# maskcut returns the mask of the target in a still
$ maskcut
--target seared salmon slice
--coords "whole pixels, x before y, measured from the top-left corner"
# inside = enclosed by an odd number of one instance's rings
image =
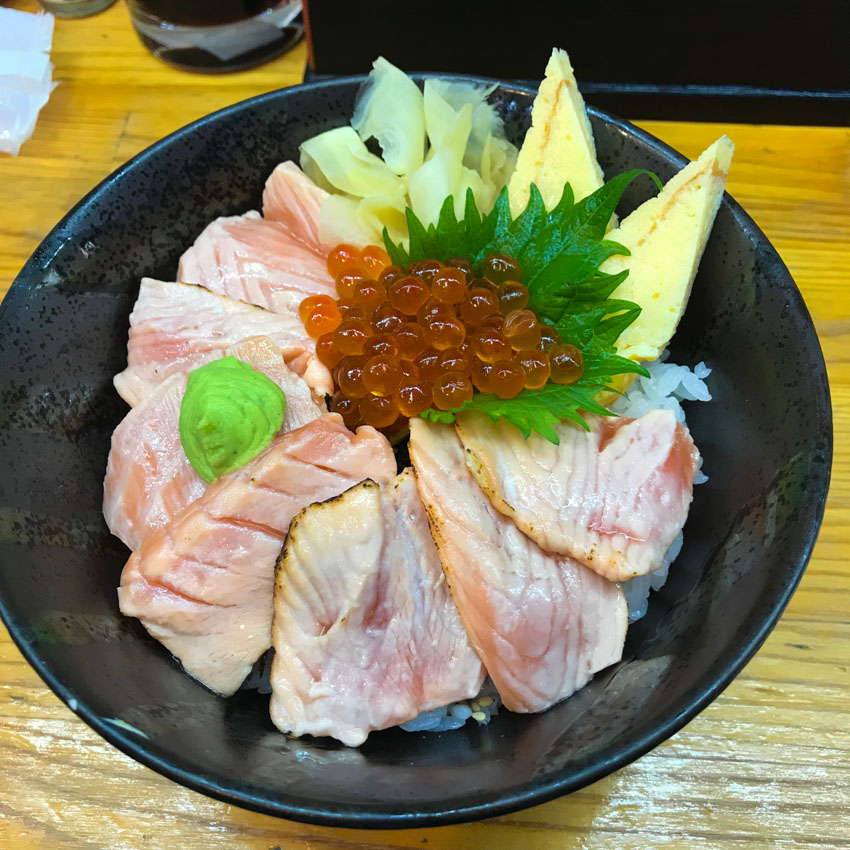
[[[421,713],[478,694],[485,674],[467,636],[447,587],[412,473],[409,468],[384,490],[371,480],[361,483],[331,501],[306,507],[293,521],[278,565],[275,585],[271,717],[278,729],[297,735],[331,736],[352,747],[363,743],[370,732],[409,721]]]
[[[331,246],[324,246],[318,236],[318,227],[321,205],[328,193],[319,187],[292,161],[286,161],[277,166],[267,180],[263,194],[263,218],[275,221],[283,225],[290,234],[318,252],[325,254]]]
[[[113,432],[104,485],[103,513],[110,530],[132,550],[136,550],[151,532],[167,523],[190,503],[201,496],[208,486],[193,469],[182,448],[178,427],[180,409],[189,373],[181,372],[170,376],[129,412]],[[219,356],[234,356],[262,372],[282,388],[286,397],[286,411],[281,431],[294,430],[327,412],[324,404],[317,401],[304,381],[285,367],[279,348],[267,337],[252,337],[219,353]]]
[[[660,569],[665,554],[687,519],[699,454],[686,427],[677,422],[672,411],[654,410],[637,419],[587,416],[590,432],[568,423],[555,426],[561,443],[557,446],[535,433],[526,440],[514,426],[476,414],[459,416],[458,430],[465,449],[467,465],[496,508],[514,519],[518,526],[547,551],[570,555],[612,581],[622,581]]]
[[[620,660],[627,627],[628,612],[622,589],[571,558],[545,552],[514,524],[513,520],[495,510],[466,467],[463,448],[453,427],[415,418],[410,421],[410,452],[418,485],[451,592],[469,636],[507,708],[517,712],[541,712],[585,685],[596,672]]]
[[[127,368],[114,377],[115,388],[128,404],[135,406],[172,374],[189,371],[222,356],[224,349],[246,338],[260,335],[268,337],[277,347],[290,369],[302,377],[311,367],[321,394],[325,392],[322,375],[328,375],[325,367],[316,360],[314,341],[305,338],[304,328],[298,316],[279,315],[211,292],[199,286],[158,281],[146,277],[141,284],[139,295],[130,317]]]
[[[296,430],[279,435],[269,447],[249,464],[218,480],[170,522],[147,537],[124,567],[118,592],[120,609],[125,615],[135,617],[181,661],[186,671],[212,690],[228,696],[238,688],[259,656],[271,645],[274,568],[292,518],[306,505],[336,496],[368,477],[385,484],[393,479],[397,465],[386,437],[366,425],[349,433],[338,414],[328,414]]]

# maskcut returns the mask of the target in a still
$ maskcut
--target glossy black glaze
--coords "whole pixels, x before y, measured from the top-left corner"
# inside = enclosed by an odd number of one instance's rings
[[[289,818],[332,825],[395,827],[454,822],[504,813],[578,789],[638,757],[675,732],[726,686],[769,633],[802,575],[818,530],[828,485],[832,440],[828,386],[819,344],[801,296],[779,257],[749,217],[726,196],[672,352],[676,362],[709,362],[713,403],[692,405],[688,417],[711,481],[697,489],[682,552],[668,584],[653,599],[648,616],[629,631],[626,659],[563,704],[537,717],[500,713],[491,725],[437,735],[377,732],[358,750],[323,741],[291,740],[275,731],[267,714],[267,698],[244,692],[224,701],[192,681],[138,623],[118,615],[115,590],[128,551],[106,531],[100,512],[101,486],[111,431],[126,410],[112,388],[111,377],[125,366],[127,319],[142,275],[173,277],[179,255],[212,218],[259,206],[264,179],[278,161],[295,156],[299,142],[349,116],[358,80],[348,79],[271,93],[207,117],[151,147],[103,182],[53,230],[26,265],[0,308],[0,611],[16,643],[51,688],[99,733],[131,756],[179,782],[228,802]],[[600,160],[608,176],[634,166],[649,167],[666,180],[684,161],[680,155],[625,122],[593,112]],[[516,140],[527,125],[531,93],[503,87],[496,96]],[[651,191],[649,182],[633,184],[622,206],[626,212]]]

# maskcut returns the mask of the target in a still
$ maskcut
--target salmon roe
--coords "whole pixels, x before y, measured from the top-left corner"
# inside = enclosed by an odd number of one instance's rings
[[[365,423],[376,428],[385,428],[391,426],[399,416],[399,410],[393,397],[370,395],[364,396],[359,405],[360,415]]]
[[[551,349],[549,353],[551,369],[551,378],[555,383],[564,384],[571,384],[579,380],[583,372],[583,362],[581,352],[575,347],[568,344],[560,344]]]
[[[340,391],[335,394],[332,398],[330,406],[330,410],[341,415],[345,424],[349,429],[353,429],[362,423],[358,400],[347,396]]]
[[[557,345],[561,343],[561,338],[559,332],[552,326],[544,322],[541,325],[541,337],[537,347],[544,352],[548,352]]]
[[[369,273],[373,278],[381,275],[385,268],[391,266],[391,259],[385,250],[379,246],[371,245],[363,249],[359,254],[359,259],[361,264]]]
[[[528,309],[529,291],[522,282],[522,268],[514,258],[499,254],[485,256],[479,272],[465,257],[451,257],[445,264],[435,259],[418,260],[405,268],[393,264],[383,248],[369,245],[361,250],[343,243],[332,250],[326,262],[338,296],[316,295],[305,298],[298,308],[308,334],[316,340],[316,357],[332,372],[335,389],[329,409],[340,414],[349,429],[365,423],[394,435],[404,428],[405,420],[431,408],[450,410],[464,405],[476,391],[510,399],[525,389],[539,389],[550,381],[563,384],[574,383],[584,373],[580,350],[563,342],[557,331]]]
[[[365,271],[356,265],[349,265],[344,268],[336,278],[336,289],[340,298],[345,299],[351,299],[358,284],[369,279]]]
[[[489,377],[490,390],[503,399],[513,398],[522,390],[525,384],[526,377],[520,365],[510,360],[501,360],[493,364],[492,371]]]
[[[482,264],[482,275],[484,277],[497,285],[509,280],[516,281],[520,280],[522,272],[520,264],[514,259],[502,254],[491,254],[486,256]]]
[[[396,391],[394,398],[400,414],[405,417],[411,417],[416,416],[432,406],[433,402],[431,388],[419,382],[415,380],[405,380]]]
[[[508,281],[499,287],[497,294],[500,313],[505,316],[513,311],[521,310],[527,306],[529,299],[529,293],[527,287],[520,283],[513,281]]]
[[[334,248],[329,255],[327,261],[327,268],[330,275],[336,280],[346,267],[352,265],[357,262],[359,256],[359,252],[354,246],[347,244],[340,244]]]
[[[435,405],[442,410],[446,410],[458,407],[472,398],[473,388],[471,381],[467,376],[457,372],[448,372],[439,376],[434,383],[432,392]]]
[[[302,320],[309,336],[316,339],[327,333],[334,332],[342,322],[342,317],[337,304],[328,296],[312,296],[313,303],[305,306],[305,302],[310,302],[311,298],[304,299],[299,309],[300,314],[304,313]]]
[[[529,389],[538,389],[545,385],[550,378],[551,368],[549,359],[544,352],[534,349],[517,352],[516,362],[523,370],[525,377],[524,388]]]
[[[541,336],[541,325],[534,313],[527,309],[517,309],[507,314],[505,318],[503,334],[513,349],[517,351],[534,347],[539,343]]]

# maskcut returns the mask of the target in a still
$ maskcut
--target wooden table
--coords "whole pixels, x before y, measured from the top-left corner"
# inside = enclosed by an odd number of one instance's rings
[[[663,846],[748,848],[776,846],[850,848],[850,568],[843,553],[850,542],[850,291],[850,131],[842,129],[639,122],[643,126],[691,157],[724,131],[738,147],[728,187],[777,246],[802,290],[819,332],[829,368],[835,416],[836,448],[832,488],[820,540],[799,590],[767,643],[726,692],[671,740],[619,772],[571,796],[510,816],[463,826],[388,832],[364,832],[306,826],[248,812],[202,797],[137,764],[98,737],[45,688],[0,626],[0,847],[9,849],[152,848],[259,850],[354,847],[515,848],[616,847],[620,850]],[[82,21],[57,21],[53,55],[59,85],[18,158],[0,154],[0,298],[42,237],[81,196],[126,159],[169,132],[209,112],[255,94],[300,81],[305,57],[304,46],[258,70],[226,76],[199,76],[176,71],[154,60],[137,42],[122,3],[102,14]],[[34,11],[35,0],[14,0],[13,7]]]

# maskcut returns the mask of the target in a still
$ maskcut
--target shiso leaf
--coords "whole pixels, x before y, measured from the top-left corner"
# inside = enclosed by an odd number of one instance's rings
[[[511,215],[507,188],[502,191],[491,212],[481,215],[472,192],[467,192],[463,217],[456,216],[456,198],[446,196],[435,222],[426,226],[410,208],[406,212],[410,244],[407,250],[384,231],[384,241],[393,262],[405,267],[412,261],[434,257],[444,262],[453,256],[465,256],[478,270],[487,254],[504,253],[519,260],[529,292],[529,308],[558,330],[564,342],[575,346],[582,354],[584,369],[579,381],[568,386],[551,383],[537,390],[525,390],[512,399],[503,400],[494,395],[477,393],[465,405],[450,411],[427,410],[421,415],[434,421],[451,422],[459,411],[478,410],[496,419],[503,418],[517,426],[526,438],[533,430],[556,443],[555,421],[570,420],[587,428],[581,413],[612,415],[594,399],[607,388],[617,374],[648,374],[642,366],[617,354],[615,346],[618,336],[640,315],[640,307],[633,302],[609,297],[629,273],[605,274],[598,266],[613,254],[628,255],[627,248],[603,237],[622,193],[634,179],[646,174],[660,186],[657,176],[645,170],[631,170],[614,178],[578,203],[567,183],[559,203],[548,212],[538,188],[532,183],[527,207],[514,219]]]
[[[501,399],[493,394],[478,393],[461,407],[448,411],[428,409],[419,415],[431,421],[447,423],[453,422],[457,414],[470,411],[477,411],[485,414],[495,421],[502,418],[518,428],[526,439],[535,431],[554,444],[559,444],[559,439],[554,425],[564,420],[570,420],[587,430],[588,426],[578,411],[610,416],[615,415],[595,401],[594,396],[607,386],[603,383],[589,383],[585,386],[548,384],[538,390],[524,390],[512,399]]]
[[[467,192],[462,218],[456,214],[457,198],[446,196],[430,224],[423,223],[415,208],[406,212],[410,239],[408,250],[385,235],[385,244],[394,262],[407,257],[408,261],[435,258],[445,262],[450,256],[465,256],[477,269],[489,253],[504,253],[520,261],[530,296],[529,306],[542,318],[556,324],[573,303],[604,300],[623,280],[622,274],[609,275],[599,271],[599,265],[610,256],[629,253],[625,247],[604,238],[605,231],[618,202],[630,182],[642,175],[650,176],[657,184],[659,179],[649,171],[637,169],[619,175],[579,202],[575,202],[571,188],[566,184],[560,202],[549,212],[536,185],[531,185],[528,206],[514,219],[511,215],[507,188],[503,189],[491,211],[482,217],[473,193]]]

